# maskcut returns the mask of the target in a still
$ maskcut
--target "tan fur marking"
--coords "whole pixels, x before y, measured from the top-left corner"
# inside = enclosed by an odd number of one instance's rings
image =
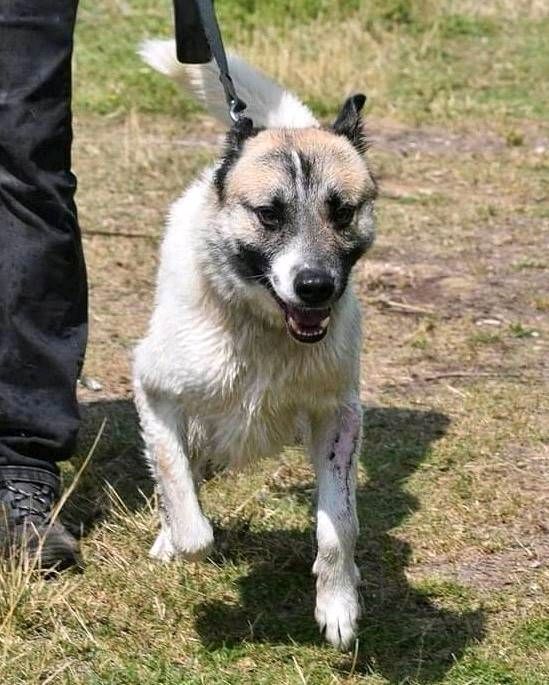
[[[269,155],[277,151],[284,152],[297,151],[314,161],[316,175],[322,178],[325,185],[333,185],[349,198],[349,201],[358,201],[371,183],[370,177],[364,159],[345,138],[325,130],[313,128],[303,129],[271,129],[260,133],[246,142],[242,155],[227,176],[226,195],[228,200],[244,197],[251,203],[260,203],[270,198],[276,190],[287,184],[287,172],[281,163],[264,161]]]

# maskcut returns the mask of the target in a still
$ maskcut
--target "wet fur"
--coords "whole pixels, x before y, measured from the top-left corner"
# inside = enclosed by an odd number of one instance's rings
[[[274,456],[299,439],[309,451],[318,481],[317,530],[318,552],[313,570],[317,577],[317,600],[315,616],[330,643],[346,649],[354,639],[359,611],[357,588],[359,577],[353,556],[358,527],[355,503],[356,460],[360,450],[362,424],[359,396],[360,308],[347,279],[353,264],[373,241],[373,207],[375,184],[365,162],[359,101],[348,101],[331,130],[322,129],[308,110],[291,95],[234,56],[230,64],[238,92],[252,105],[253,121],[230,131],[223,158],[196,180],[171,209],[160,256],[155,305],[148,332],[136,349],[134,369],[135,396],[144,435],[146,456],[159,489],[162,506],[162,529],[151,551],[152,557],[167,560],[177,555],[193,558],[205,553],[213,543],[212,529],[199,505],[197,491],[203,472],[211,466],[239,467],[260,457]],[[298,261],[315,260],[334,272],[338,287],[327,336],[319,343],[305,346],[290,337],[275,297],[292,298],[291,280]],[[223,112],[221,87],[212,85],[212,65],[186,68],[176,62],[170,42],[151,41],[141,50],[146,60],[204,100],[214,114]],[[279,201],[285,219],[275,233],[259,228],[252,207]],[[355,221],[344,230],[335,230],[331,204],[348,202],[357,207]]]

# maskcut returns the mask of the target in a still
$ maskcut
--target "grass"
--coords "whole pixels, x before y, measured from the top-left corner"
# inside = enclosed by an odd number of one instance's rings
[[[320,641],[313,619],[311,505],[315,482],[304,455],[290,451],[245,473],[213,478],[203,489],[203,504],[215,523],[217,548],[209,562],[158,566],[145,556],[157,527],[157,503],[142,461],[129,377],[129,352],[145,328],[150,310],[158,241],[167,207],[198,170],[217,153],[222,132],[172,88],[139,64],[133,49],[147,35],[170,34],[169,3],[146,0],[82,0],[77,38],[75,167],[80,180],[78,201],[91,283],[91,336],[85,372],[103,385],[99,392],[80,388],[84,425],[77,458],[62,467],[67,485],[73,481],[106,417],[105,432],[64,509],[64,517],[81,536],[87,571],[47,583],[29,568],[4,563],[0,569],[0,683],[10,685],[350,684],[385,685],[544,685],[549,680],[547,534],[543,501],[548,468],[543,374],[547,335],[546,195],[547,191],[546,63],[544,3],[530,2],[376,2],[265,2],[217,0],[224,29],[234,45],[298,90],[322,115],[331,116],[345,91],[364,87],[371,95],[372,158],[381,180],[378,242],[355,276],[365,312],[362,398],[367,410],[358,499],[362,532],[356,557],[362,573],[363,617],[356,651],[342,656]]]
[[[412,123],[439,122],[446,124],[488,118],[511,128],[522,118],[541,120],[548,117],[549,94],[546,76],[548,62],[545,39],[549,26],[549,17],[536,10],[536,3],[514,3],[524,10],[518,13],[508,2],[493,16],[461,11],[459,2],[436,3],[431,0],[359,0],[284,2],[245,0],[221,0],[217,3],[226,41],[299,93],[322,115],[333,115],[346,92],[363,89],[369,96],[374,113]],[[168,113],[184,118],[194,115],[196,108],[177,95],[173,87],[153,76],[135,55],[136,45],[147,36],[172,34],[169,0],[134,0],[130,3],[117,0],[103,0],[97,3],[82,2],[76,45],[77,84],[76,101],[79,109],[103,114],[126,113],[134,109],[144,112]]]

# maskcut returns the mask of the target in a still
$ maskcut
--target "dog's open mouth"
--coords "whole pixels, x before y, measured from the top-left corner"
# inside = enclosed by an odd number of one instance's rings
[[[272,295],[284,314],[287,330],[294,339],[300,342],[307,343],[315,343],[321,341],[327,333],[330,321],[331,309],[329,308],[316,309],[299,307],[286,303],[277,295],[273,288],[270,289]]]
[[[328,329],[330,318],[330,309],[302,309],[294,307],[286,306],[284,308],[286,322],[289,333],[299,342],[310,343],[318,342],[324,338]]]
[[[300,342],[307,343],[314,343],[318,342],[324,338],[327,332],[329,324],[331,311],[329,308],[319,309],[309,309],[301,308],[289,305],[276,298],[276,299],[284,313],[286,324],[288,331],[293,338]]]

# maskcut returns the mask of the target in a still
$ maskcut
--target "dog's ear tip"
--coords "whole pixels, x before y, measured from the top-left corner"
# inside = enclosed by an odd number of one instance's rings
[[[239,116],[233,125],[237,129],[244,132],[249,132],[254,128],[252,119],[248,117],[244,116]]]
[[[358,92],[346,98],[342,106],[335,123],[339,123],[344,120],[355,119],[359,119],[363,108],[367,101],[367,96],[363,93]]]
[[[356,93],[346,99],[332,127],[337,134],[345,136],[362,154],[366,150],[367,144],[362,123],[361,111],[365,104],[367,99],[365,94],[361,93]]]
[[[252,119],[244,116],[239,116],[228,131],[227,138],[231,147],[240,147],[246,139],[253,136],[256,132]]]
[[[358,112],[362,110],[364,106],[367,101],[367,95],[363,93],[356,93],[349,98],[352,100],[353,104]]]

